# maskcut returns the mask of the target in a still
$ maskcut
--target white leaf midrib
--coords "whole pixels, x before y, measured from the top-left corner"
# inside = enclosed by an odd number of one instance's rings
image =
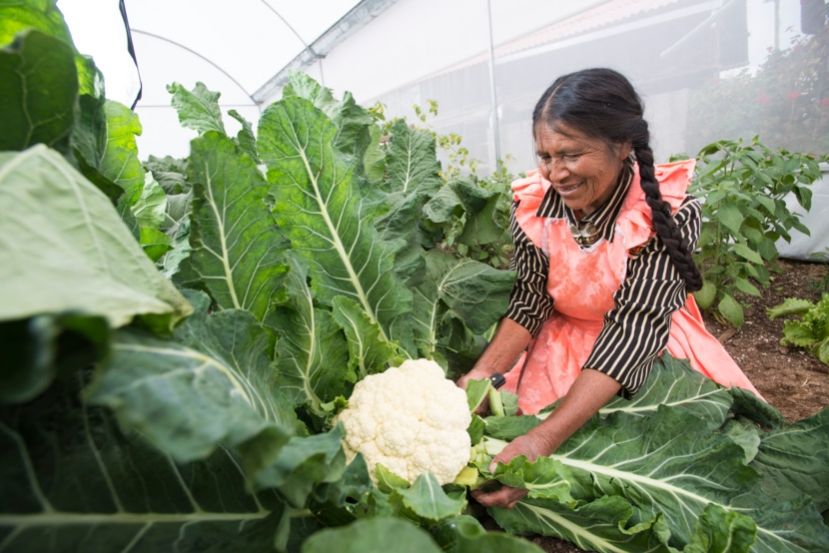
[[[226,242],[224,223],[224,214],[220,214],[213,196],[212,184],[212,180],[207,162],[204,163],[205,184],[205,198],[213,213],[217,224],[221,250],[221,260],[224,276],[227,286],[234,308],[239,309],[241,308],[236,292],[233,274],[229,261],[229,251]]]
[[[314,192],[314,198],[318,205],[320,213],[332,239],[332,244],[346,270],[351,283],[363,308],[373,323],[377,325],[384,340],[389,341],[388,337],[377,319],[375,312],[371,305],[357,273],[356,273],[337,229],[334,225],[329,213],[327,203],[323,198],[319,183],[312,169],[304,148],[299,143],[295,128],[291,125],[296,140],[294,147],[302,160],[306,173]]]

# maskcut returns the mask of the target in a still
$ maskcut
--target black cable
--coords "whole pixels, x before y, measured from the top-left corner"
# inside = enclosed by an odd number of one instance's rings
[[[131,109],[134,110],[138,102],[142,98],[143,88],[143,83],[141,77],[140,71],[136,56],[126,9],[125,4],[125,0],[119,0],[119,8],[125,26],[127,41],[127,49],[134,62],[138,76],[139,82],[139,89],[134,101],[132,102]]]

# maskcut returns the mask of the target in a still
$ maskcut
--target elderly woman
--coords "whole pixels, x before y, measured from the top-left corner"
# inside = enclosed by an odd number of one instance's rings
[[[641,100],[626,77],[611,69],[589,69],[559,77],[544,93],[533,111],[533,130],[539,168],[513,183],[514,205],[512,228],[516,248],[512,263],[518,274],[508,310],[488,348],[471,371],[459,380],[460,384],[506,372],[506,389],[518,394],[520,408],[524,414],[534,413],[558,399],[563,400],[553,414],[533,430],[513,440],[494,460],[503,463],[520,454],[532,459],[552,452],[615,395],[634,395],[648,376],[656,356],[665,350],[675,357],[689,359],[693,368],[722,385],[756,390],[720,344],[705,328],[690,292],[701,288],[701,276],[691,257],[700,229],[700,203],[686,193],[694,167],[694,160],[655,166]],[[478,501],[486,505],[513,506],[526,491],[507,487],[494,492],[477,494]]]

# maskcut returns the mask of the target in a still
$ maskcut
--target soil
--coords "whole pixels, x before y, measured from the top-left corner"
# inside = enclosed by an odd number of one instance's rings
[[[706,326],[723,344],[767,401],[781,412],[787,420],[793,422],[813,415],[829,404],[829,366],[823,364],[809,353],[780,345],[784,320],[769,320],[765,310],[780,303],[790,296],[817,301],[823,292],[829,292],[829,265],[825,264],[782,260],[771,285],[760,298],[740,298],[747,307],[744,326],[738,330],[732,329],[718,321],[708,313],[704,315]],[[548,553],[582,553],[573,544],[553,538],[535,537],[533,541]]]

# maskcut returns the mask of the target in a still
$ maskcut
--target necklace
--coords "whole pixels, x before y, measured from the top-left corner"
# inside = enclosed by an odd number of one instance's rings
[[[600,237],[599,230],[592,222],[587,222],[583,223],[571,223],[569,227],[572,235],[580,247],[588,247],[597,242]]]

